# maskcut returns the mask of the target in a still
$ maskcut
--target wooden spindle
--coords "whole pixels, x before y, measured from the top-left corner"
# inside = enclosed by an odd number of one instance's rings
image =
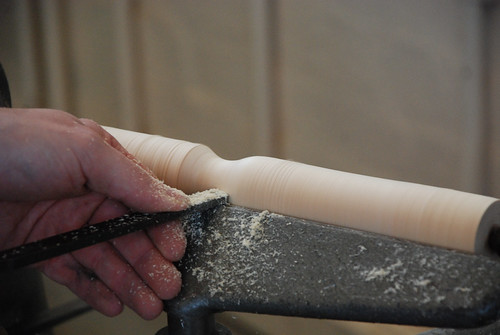
[[[106,128],[121,144],[168,184],[187,193],[192,193],[212,188],[218,188],[228,193],[230,202],[236,205],[332,224],[363,230],[448,248],[477,253],[490,253],[489,234],[500,226],[500,201],[495,198],[443,188],[366,176],[329,169],[268,157],[250,157],[239,160],[224,160],[204,145],[112,128]]]

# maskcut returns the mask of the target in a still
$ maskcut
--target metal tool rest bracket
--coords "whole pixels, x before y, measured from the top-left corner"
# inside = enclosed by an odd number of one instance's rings
[[[158,331],[156,335],[232,334],[229,330],[215,322],[214,313],[230,311],[290,316],[413,325],[455,329],[436,329],[425,334],[500,334],[500,325],[494,322],[500,317],[500,262],[488,257],[467,254],[339,227],[233,206],[222,206],[189,218],[185,223],[188,239],[187,254],[179,264],[183,277],[183,289],[178,297],[165,303],[169,326]],[[462,331],[457,328],[468,328]]]

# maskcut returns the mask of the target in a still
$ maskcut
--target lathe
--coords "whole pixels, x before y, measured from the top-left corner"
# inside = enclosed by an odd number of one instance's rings
[[[249,158],[238,161],[227,161],[219,158],[205,146],[112,128],[107,128],[126,148],[168,183],[188,193],[214,188],[227,192],[229,202],[191,212],[183,217],[188,243],[186,255],[178,265],[183,274],[183,288],[179,296],[165,303],[169,327],[158,331],[157,335],[230,334],[229,328],[215,322],[215,313],[228,311],[440,327],[426,334],[500,334],[500,271],[498,233],[500,222],[500,204],[497,199],[463,192],[357,175],[264,157]],[[13,304],[3,312],[2,325],[9,334],[33,334],[90,309],[79,301],[56,310],[44,310],[43,302],[25,316],[26,306]],[[40,299],[36,292],[40,287],[28,281],[23,285],[29,285],[35,298]],[[14,282],[20,273],[8,272],[4,276]]]
[[[500,267],[498,260],[498,227],[500,223],[500,203],[497,199],[458,191],[351,174],[265,157],[256,157],[235,161],[227,161],[218,157],[208,148],[202,145],[116,129],[107,128],[127,149],[172,185],[188,193],[214,187],[228,192],[231,206],[223,206],[190,220],[186,225],[189,238],[188,252],[180,265],[184,275],[184,287],[180,296],[166,304],[169,321],[168,334],[229,333],[214,324],[213,313],[225,310],[308,317],[419,325],[446,328],[478,328],[463,330],[469,334],[498,333],[500,282],[498,278]],[[428,334],[444,332],[436,329]],[[460,334],[459,330],[446,332]]]

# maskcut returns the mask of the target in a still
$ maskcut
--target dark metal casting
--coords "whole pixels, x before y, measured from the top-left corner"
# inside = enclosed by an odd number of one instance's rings
[[[232,206],[222,206],[190,218],[186,225],[189,242],[185,258],[179,263],[183,276],[183,289],[178,297],[166,303],[170,335],[221,334],[216,330],[212,315],[220,311],[232,311],[278,315],[415,325],[445,328],[472,328],[485,326],[497,320],[500,314],[500,265],[497,259],[467,254],[363,232]],[[165,328],[161,334],[168,334]]]

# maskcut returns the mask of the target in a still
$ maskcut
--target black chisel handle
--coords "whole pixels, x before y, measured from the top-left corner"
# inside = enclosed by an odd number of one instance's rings
[[[121,236],[180,218],[191,213],[202,212],[227,202],[227,197],[220,197],[203,202],[192,206],[182,211],[150,213],[133,213],[92,225],[85,226],[79,229],[60,234],[43,239],[0,252],[0,272],[11,270],[32,264],[58,256]]]

